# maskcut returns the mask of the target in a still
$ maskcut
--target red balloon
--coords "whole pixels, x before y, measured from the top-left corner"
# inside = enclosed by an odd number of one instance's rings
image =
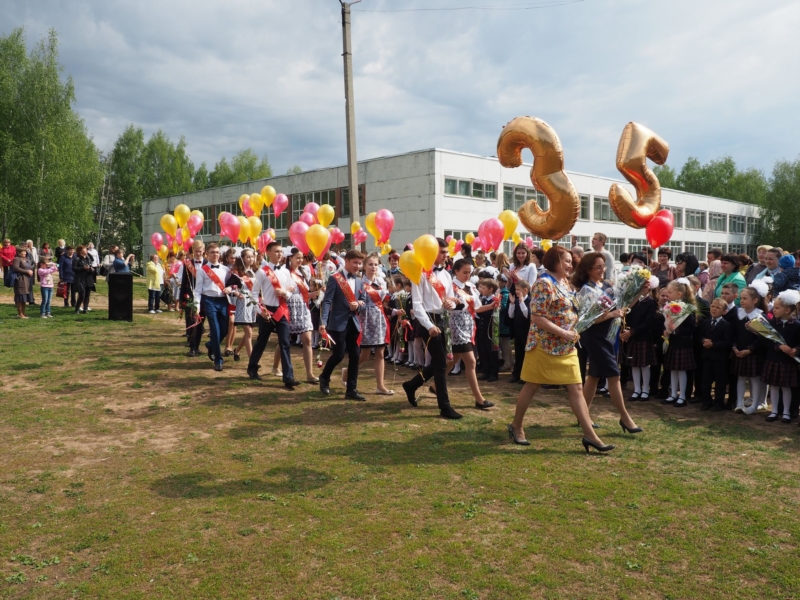
[[[316,224],[317,222],[315,215],[309,212],[304,212],[299,216],[299,221],[304,223],[309,226]]]
[[[487,250],[500,250],[505,236],[505,227],[499,219],[495,218],[489,218],[484,223],[484,232],[480,239],[485,239],[488,246]]]
[[[293,223],[289,230],[289,237],[293,244],[305,254],[307,254],[310,250],[306,242],[306,234],[309,228],[308,224],[302,221],[298,221]]]
[[[276,219],[288,206],[289,204],[289,198],[284,194],[279,194],[274,197],[273,203],[273,208]]]
[[[203,220],[200,216],[195,214],[196,215],[191,215],[187,221],[187,227],[192,235],[193,236],[197,234],[201,230],[203,226]]]
[[[482,248],[482,242],[480,236],[476,236],[473,241],[471,245],[472,249],[475,251],[481,250]]]
[[[385,243],[389,240],[395,223],[395,219],[392,212],[386,209],[379,209],[375,216],[375,225],[381,235],[380,238],[379,243]]]
[[[674,217],[670,211],[666,210],[662,210],[649,222],[646,228],[646,235],[648,242],[653,249],[659,248],[670,240],[674,231]]]

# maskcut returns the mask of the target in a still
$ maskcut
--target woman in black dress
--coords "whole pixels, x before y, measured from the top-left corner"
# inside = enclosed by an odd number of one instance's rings
[[[74,272],[74,281],[73,285],[77,290],[78,297],[75,306],[75,313],[81,312],[85,313],[90,310],[88,306],[91,292],[95,290],[95,268],[93,265],[93,258],[88,255],[88,251],[86,247],[81,245],[77,247],[77,251],[72,262],[72,268]],[[83,307],[81,310],[81,303]]]
[[[627,411],[624,402],[620,380],[620,372],[614,350],[614,342],[607,339],[613,319],[624,316],[621,310],[613,310],[604,314],[590,327],[580,335],[580,344],[587,350],[589,365],[583,390],[585,402],[590,409],[600,378],[607,378],[607,386],[612,402],[620,414],[620,424],[625,432],[636,433],[643,431],[635,423]],[[610,286],[603,281],[606,265],[604,256],[597,252],[590,252],[585,254],[579,263],[572,277],[572,285],[578,290],[584,287],[595,288],[611,295]]]

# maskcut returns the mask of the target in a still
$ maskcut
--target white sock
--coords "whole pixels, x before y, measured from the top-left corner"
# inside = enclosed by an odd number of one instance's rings
[[[764,391],[765,384],[761,381],[760,377],[750,378],[750,392],[752,405],[756,409],[761,401],[762,396],[764,396]]]
[[[638,367],[632,367],[631,369],[633,382],[634,386],[634,393],[639,394],[641,393],[641,369]]]
[[[679,372],[677,371],[671,371],[670,374],[671,385],[670,388],[670,396],[674,398],[678,398],[678,392],[679,380],[678,376]]]
[[[453,366],[455,367],[451,370],[453,374],[457,374],[461,372],[462,361],[460,360]]]
[[[778,414],[778,407],[780,400],[780,388],[776,386],[770,386],[770,398],[772,407],[771,408],[771,414]]]
[[[641,368],[642,380],[642,392],[649,394],[650,388],[651,368],[650,366],[646,366]]]
[[[679,379],[680,390],[679,395],[680,398],[686,400],[686,391],[688,375],[687,371],[678,371]]]
[[[790,411],[791,401],[792,395],[791,388],[787,387],[780,388],[782,392],[783,410],[784,416],[790,416]]]
[[[737,377],[737,406],[743,406],[746,384],[746,378],[741,376]],[[752,386],[752,378],[751,381],[751,396],[753,395]]]

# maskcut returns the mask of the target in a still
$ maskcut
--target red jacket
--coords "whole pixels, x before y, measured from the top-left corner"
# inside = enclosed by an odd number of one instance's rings
[[[0,260],[2,260],[2,264],[5,268],[11,266],[16,256],[16,247],[10,244],[8,247],[4,247],[0,248]]]

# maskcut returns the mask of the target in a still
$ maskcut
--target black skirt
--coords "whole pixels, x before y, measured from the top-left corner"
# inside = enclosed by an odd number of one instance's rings
[[[464,344],[456,344],[452,345],[452,350],[453,354],[459,354],[466,353],[475,351],[472,342],[468,342]]]
[[[762,372],[762,381],[766,384],[777,387],[796,387],[798,384],[798,366],[796,362],[788,363],[780,363],[765,359]]]
[[[587,352],[589,360],[588,375],[597,378],[611,378],[621,376],[614,349],[615,343],[607,339],[611,321],[607,321],[592,326],[582,333],[580,342]]]
[[[742,358],[734,356],[731,362],[731,373],[739,377],[760,377],[764,368],[764,363],[763,356],[756,354],[751,354]]]
[[[693,348],[674,348],[669,346],[665,358],[664,366],[666,370],[675,371],[688,371],[696,369],[695,357]]]
[[[624,344],[622,348],[622,363],[626,366],[639,368],[651,366],[657,364],[655,344],[651,341],[635,341]]]

